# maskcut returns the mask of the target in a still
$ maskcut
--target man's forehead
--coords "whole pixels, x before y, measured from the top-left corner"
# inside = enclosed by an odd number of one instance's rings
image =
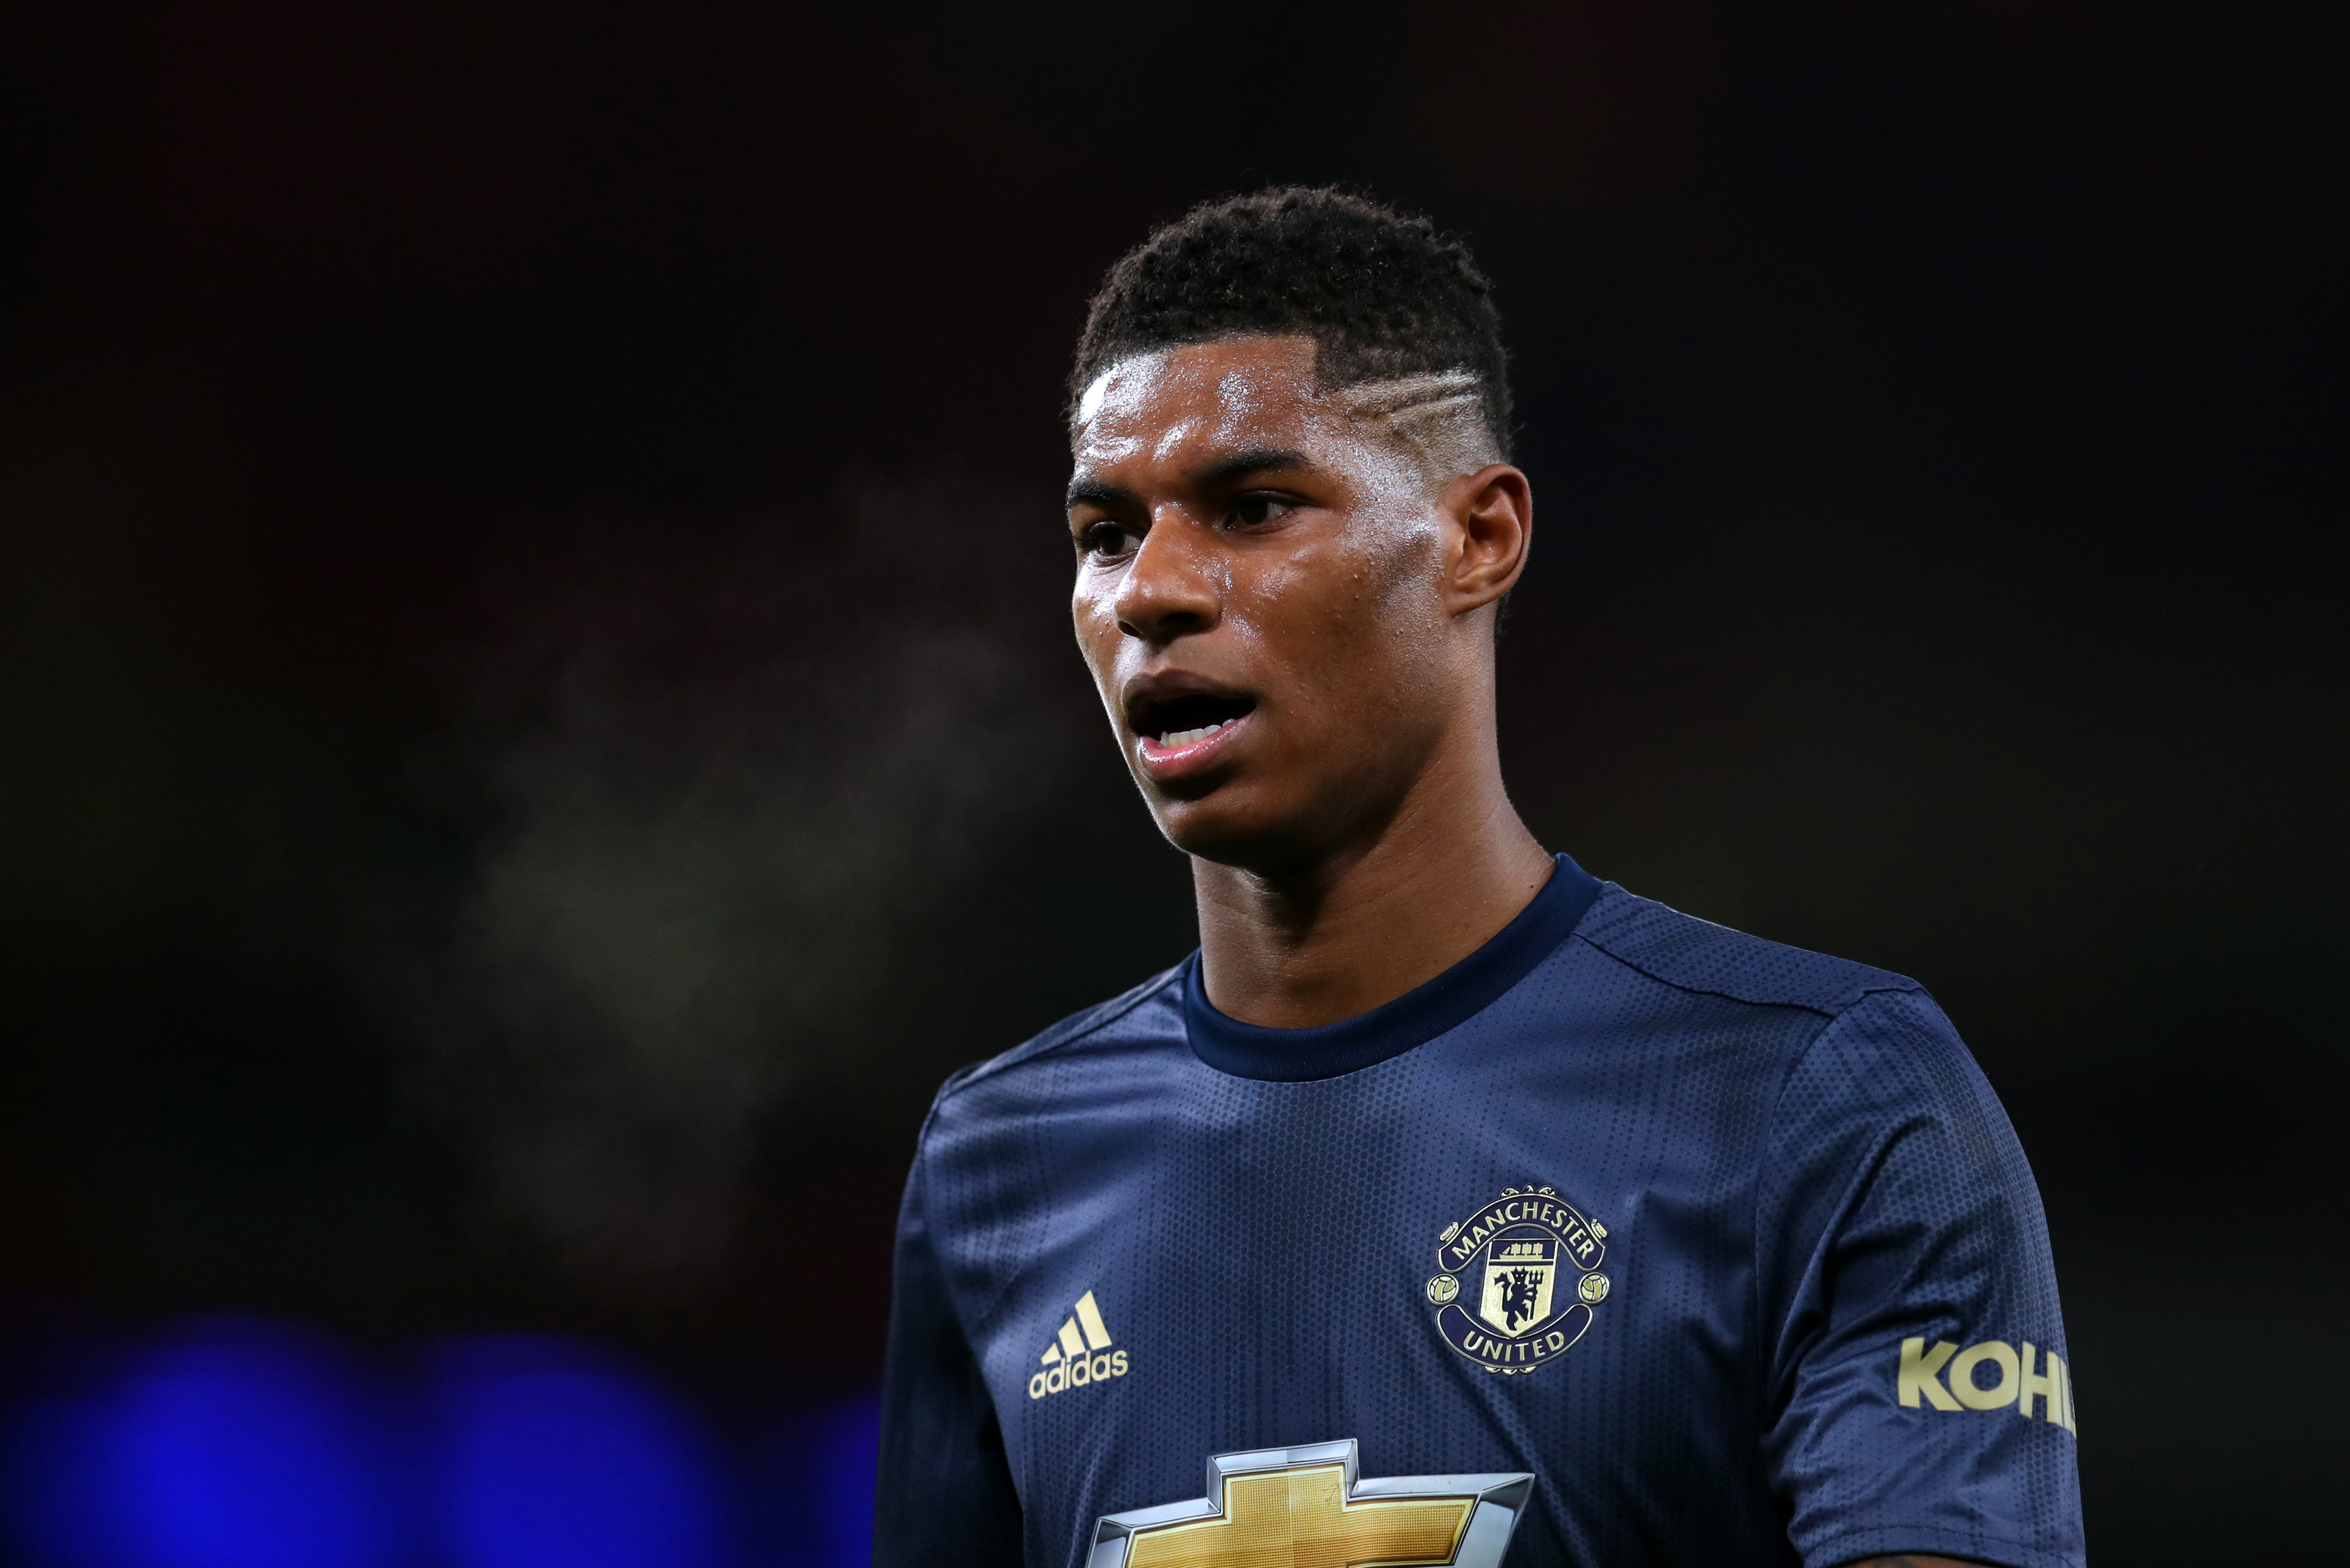
[[[1501,452],[1485,421],[1480,382],[1466,369],[1407,374],[1332,389],[1322,386],[1315,374],[1316,344],[1306,337],[1256,336],[1186,345],[1129,356],[1102,372],[1081,396],[1071,437],[1076,479],[1139,464],[1193,472],[1222,472],[1241,452],[1274,451],[1346,467],[1388,470],[1403,462],[1421,483],[1438,485],[1501,460]]]
[[[1157,350],[1123,358],[1096,379],[1080,399],[1073,432],[1074,454],[1081,470],[1140,458],[1166,460],[1232,445],[1263,446],[1270,437],[1291,445],[1330,414],[1313,381],[1315,344],[1308,338],[1250,337]]]
[[[1076,420],[1080,427],[1228,404],[1269,413],[1284,405],[1305,407],[1319,400],[1314,375],[1316,347],[1311,338],[1256,336],[1170,347],[1128,356],[1107,369],[1089,385],[1080,399]]]

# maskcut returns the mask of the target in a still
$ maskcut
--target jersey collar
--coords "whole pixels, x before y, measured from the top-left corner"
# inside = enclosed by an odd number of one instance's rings
[[[1457,1027],[1500,998],[1567,940],[1605,886],[1562,853],[1553,876],[1513,920],[1471,954],[1425,983],[1368,1012],[1328,1025],[1293,1029],[1264,1027],[1234,1020],[1217,1010],[1205,995],[1197,950],[1182,967],[1182,1004],[1190,1044],[1204,1064],[1231,1075],[1264,1081],[1296,1082],[1332,1077],[1373,1066]]]

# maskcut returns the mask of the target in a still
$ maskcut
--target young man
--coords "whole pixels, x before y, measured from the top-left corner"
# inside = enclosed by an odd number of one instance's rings
[[[2009,1122],[1949,1023],[1914,981],[1713,927],[1601,882],[1535,844],[1503,792],[1494,733],[1494,626],[1528,556],[1531,490],[1508,458],[1508,398],[1497,315],[1466,252],[1420,222],[1335,192],[1284,190],[1200,208],[1120,262],[1092,306],[1071,384],[1076,629],[1120,746],[1161,831],[1191,858],[1202,946],[1179,967],[947,1083],[924,1128],[902,1209],[884,1418],[876,1562],[884,1568],[1415,1564],[1919,1564],[1961,1560],[2043,1568],[2083,1563],[2064,1334],[2039,1199]]]

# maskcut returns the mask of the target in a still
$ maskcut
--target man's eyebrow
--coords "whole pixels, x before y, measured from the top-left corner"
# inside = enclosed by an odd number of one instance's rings
[[[1125,487],[1097,480],[1079,478],[1072,481],[1067,489],[1065,504],[1066,509],[1073,509],[1082,504],[1089,504],[1107,510],[1133,502],[1136,498],[1133,492]]]
[[[1286,449],[1260,448],[1245,450],[1220,460],[1194,472],[1191,483],[1200,490],[1216,490],[1253,473],[1288,472],[1313,466],[1305,453]]]
[[[1196,488],[1207,491],[1222,488],[1251,474],[1297,471],[1313,465],[1304,453],[1289,449],[1251,448],[1223,457],[1193,472],[1191,482]],[[1087,503],[1108,510],[1133,504],[1139,499],[1131,489],[1099,480],[1082,478],[1073,480],[1066,490],[1066,506],[1072,509]]]

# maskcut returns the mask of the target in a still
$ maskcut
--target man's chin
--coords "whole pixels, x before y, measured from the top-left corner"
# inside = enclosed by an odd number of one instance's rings
[[[1281,809],[1261,800],[1250,801],[1248,791],[1230,788],[1189,800],[1159,798],[1152,801],[1155,818],[1164,836],[1178,849],[1195,858],[1263,875],[1278,875],[1311,865],[1329,853],[1327,814]]]

